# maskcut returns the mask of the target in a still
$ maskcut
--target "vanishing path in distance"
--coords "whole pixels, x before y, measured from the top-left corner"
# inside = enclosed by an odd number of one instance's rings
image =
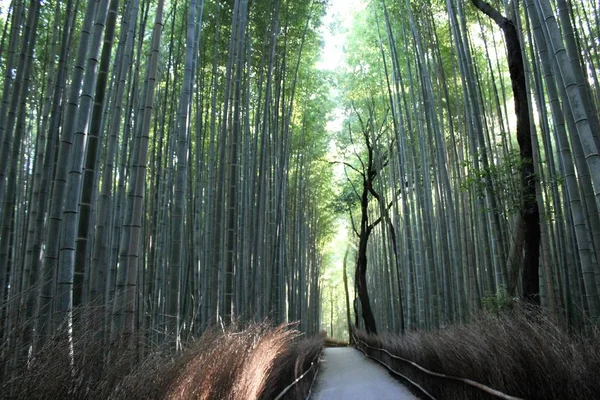
[[[389,375],[386,369],[364,356],[354,348],[345,347],[343,348],[326,348],[317,383],[317,387],[312,399],[317,400],[336,400],[340,399],[351,400],[410,400],[417,399],[410,391],[395,380]]]

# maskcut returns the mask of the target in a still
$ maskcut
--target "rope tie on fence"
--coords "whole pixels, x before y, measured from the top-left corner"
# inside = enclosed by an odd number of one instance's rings
[[[465,378],[457,377],[435,372],[427,369],[414,362],[391,353],[385,349],[373,347],[361,340],[354,334],[353,335],[355,343],[361,343],[366,347],[373,350],[384,352],[392,358],[407,363],[425,373],[429,375],[444,379],[457,381],[464,383],[498,398],[505,400],[524,400],[521,398],[506,394],[481,383]],[[432,399],[435,398],[417,384],[400,373],[394,370],[381,361],[374,358],[366,354],[366,352],[357,347],[357,349],[361,351],[366,356],[377,361],[383,365],[393,373],[402,377],[414,385]]]

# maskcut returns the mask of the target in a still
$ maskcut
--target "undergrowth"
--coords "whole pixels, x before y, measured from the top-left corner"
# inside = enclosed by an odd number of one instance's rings
[[[511,311],[498,315],[486,315],[469,324],[457,325],[433,332],[412,332],[402,335],[383,334],[371,337],[363,332],[355,332],[359,338],[370,346],[385,349],[395,355],[412,361],[432,371],[447,375],[470,379],[512,396],[527,399],[600,399],[600,336],[586,337],[570,335],[539,312],[517,308]],[[497,398],[459,382],[430,376],[404,362],[394,359],[383,352],[361,346],[370,356],[377,358],[422,386],[437,399],[488,399]]]
[[[323,337],[306,338],[290,325],[273,326],[267,322],[223,329],[213,328],[197,339],[183,344],[181,351],[175,352],[171,345],[148,348],[143,337],[108,339],[90,324],[90,319],[80,318],[80,329],[75,328],[75,341],[70,343],[65,329],[58,329],[35,354],[28,354],[25,349],[22,356],[14,357],[15,348],[9,339],[0,346],[0,368],[0,399],[231,399],[273,399],[302,374],[307,371],[306,377],[290,388],[282,398],[289,399],[305,399],[310,391],[323,343]],[[15,329],[12,339],[17,340],[19,332]],[[96,320],[102,321],[96,312]]]

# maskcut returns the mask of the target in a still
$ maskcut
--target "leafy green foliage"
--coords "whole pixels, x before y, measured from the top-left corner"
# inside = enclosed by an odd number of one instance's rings
[[[462,164],[464,167],[469,168],[466,178],[461,184],[461,189],[466,191],[473,192],[478,198],[484,198],[487,192],[496,197],[498,202],[509,215],[515,215],[521,208],[521,199],[520,180],[519,173],[522,163],[518,150],[512,150],[500,159],[498,163],[490,165],[489,168],[474,169],[469,161]]]
[[[489,295],[482,298],[482,305],[484,310],[489,313],[498,316],[506,312],[513,310],[519,302],[519,298],[510,296],[508,292],[504,286],[500,286],[497,291],[495,295]]]
[[[334,210],[339,213],[344,213],[354,208],[358,202],[359,198],[353,188],[350,184],[345,184],[342,188],[341,192],[337,196],[333,204]]]
[[[463,181],[461,182],[460,187],[463,191],[470,192],[479,198],[485,198],[486,191],[495,197],[499,206],[500,210],[493,210],[504,213],[509,216],[515,215],[520,212],[523,199],[520,180],[520,172],[523,161],[520,156],[518,150],[514,149],[502,157],[497,163],[492,165],[488,168],[482,168],[478,169],[474,168],[470,162],[463,162],[462,166],[468,169],[468,173]],[[558,176],[552,180],[548,178],[543,180],[536,177],[544,189],[549,190],[554,186],[562,187],[564,183],[564,177]],[[551,220],[557,215],[551,204],[546,205],[544,219]]]

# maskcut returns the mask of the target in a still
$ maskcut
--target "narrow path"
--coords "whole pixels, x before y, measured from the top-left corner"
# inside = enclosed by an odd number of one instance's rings
[[[393,379],[383,367],[365,357],[357,350],[353,348],[326,348],[324,352],[324,357],[315,393],[312,399],[317,400],[336,400],[340,399],[349,400],[412,400],[416,398],[410,391]]]

